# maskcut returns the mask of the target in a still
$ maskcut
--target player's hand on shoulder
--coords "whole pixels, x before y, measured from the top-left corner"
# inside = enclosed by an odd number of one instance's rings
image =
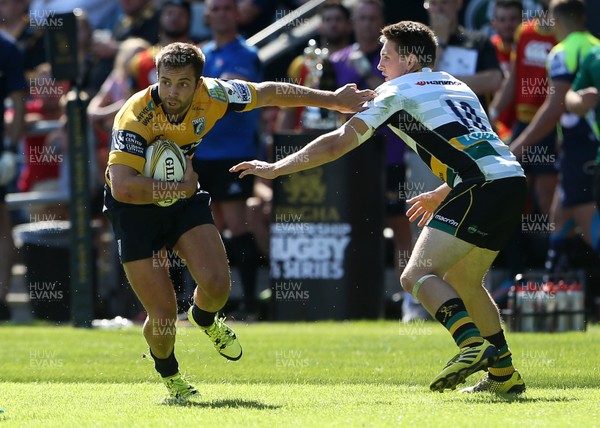
[[[263,178],[270,179],[275,179],[278,175],[275,170],[274,164],[262,161],[256,160],[248,161],[242,162],[234,166],[229,169],[230,172],[241,172],[238,178],[242,178],[250,174],[258,176]]]
[[[367,109],[362,105],[366,102],[376,97],[377,93],[374,91],[369,89],[363,90],[358,90],[356,84],[346,84],[345,86],[338,88],[335,92],[337,110],[342,113],[356,113]]]

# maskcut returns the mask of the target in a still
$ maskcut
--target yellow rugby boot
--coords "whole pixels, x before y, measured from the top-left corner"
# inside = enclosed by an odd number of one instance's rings
[[[496,361],[497,357],[497,348],[484,339],[483,343],[477,346],[461,348],[460,352],[448,362],[444,368],[433,380],[430,385],[430,390],[442,392],[446,389],[454,390],[458,384],[464,383],[465,379],[477,371],[484,370]]]

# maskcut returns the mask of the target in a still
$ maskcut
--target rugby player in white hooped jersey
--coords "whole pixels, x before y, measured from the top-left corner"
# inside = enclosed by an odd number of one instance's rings
[[[387,125],[405,141],[444,182],[442,186],[406,201],[411,205],[407,213],[411,221],[419,220],[419,226],[427,225],[418,238],[407,266],[401,276],[401,284],[450,332],[460,351],[431,382],[429,389],[442,392],[446,389],[454,389],[473,373],[482,370],[488,371],[480,382],[461,391],[476,392],[523,393],[526,385],[514,367],[502,328],[498,308],[483,285],[483,277],[521,219],[526,197],[526,184],[524,172],[514,156],[495,133],[477,97],[467,85],[445,72],[433,72],[430,67],[435,63],[436,37],[427,26],[417,22],[403,21],[383,28],[381,37],[382,45],[379,67],[387,81],[376,89],[378,96],[367,104],[368,109],[357,114],[338,129],[317,138],[301,150],[274,163],[255,160],[241,163],[231,168],[230,172],[241,172],[240,177],[251,174],[269,179],[311,168],[333,161],[366,141],[378,127]]]

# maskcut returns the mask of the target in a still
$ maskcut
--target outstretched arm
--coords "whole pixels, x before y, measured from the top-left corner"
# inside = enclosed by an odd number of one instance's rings
[[[255,160],[240,163],[230,168],[230,172],[241,172],[240,179],[249,174],[269,179],[273,179],[277,177],[316,167],[332,161],[359,146],[361,142],[372,135],[373,130],[359,118],[353,117],[346,123],[336,130],[318,137],[300,150],[274,163]]]
[[[268,106],[290,107],[309,106],[320,107],[338,111],[344,113],[355,113],[364,110],[362,106],[364,103],[372,99],[377,95],[375,91],[369,89],[365,90],[357,90],[356,84],[348,84],[338,89],[334,92],[315,89],[284,82],[265,82],[261,83],[254,83],[257,97],[256,108]]]

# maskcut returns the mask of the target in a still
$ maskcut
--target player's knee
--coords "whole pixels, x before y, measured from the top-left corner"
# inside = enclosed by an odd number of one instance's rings
[[[215,299],[219,299],[228,296],[231,288],[231,283],[230,276],[228,272],[218,272],[216,271],[204,276],[203,281],[203,285],[202,289],[210,298]]]
[[[405,268],[402,273],[400,277],[400,281],[401,285],[406,292],[411,293],[412,293],[413,288],[415,283],[418,278],[414,277],[413,273],[409,268]]]
[[[412,294],[415,286],[419,280],[426,276],[431,274],[431,272],[426,270],[421,269],[412,267],[409,264],[404,270],[401,275],[400,280],[402,286],[405,291]]]

